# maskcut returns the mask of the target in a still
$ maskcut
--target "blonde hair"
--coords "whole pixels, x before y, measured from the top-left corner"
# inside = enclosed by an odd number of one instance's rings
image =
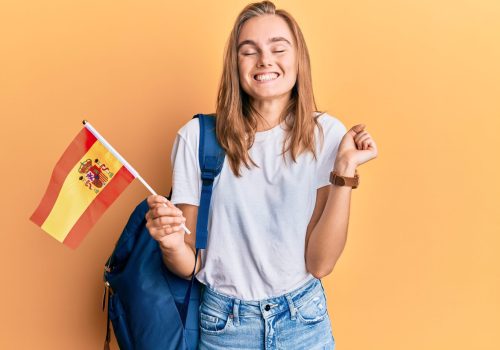
[[[321,130],[321,126],[317,119],[322,113],[316,116],[312,113],[317,110],[313,92],[310,61],[308,50],[302,33],[295,19],[285,10],[277,9],[273,3],[269,1],[256,2],[246,6],[237,17],[225,48],[222,76],[220,81],[216,106],[216,130],[218,141],[226,153],[231,169],[236,176],[241,176],[240,167],[242,163],[248,168],[252,165],[259,167],[249,156],[248,151],[252,146],[254,141],[258,118],[263,118],[250,103],[249,96],[241,89],[239,80],[237,47],[239,34],[244,23],[249,19],[257,16],[270,15],[277,15],[284,19],[290,28],[296,44],[297,64],[297,79],[292,91],[290,100],[280,116],[280,123],[285,122],[286,133],[282,154],[285,162],[286,160],[285,154],[289,151],[293,162],[303,151],[310,151],[316,159],[315,137],[314,130],[316,125]],[[323,143],[323,136],[321,131],[321,143]]]

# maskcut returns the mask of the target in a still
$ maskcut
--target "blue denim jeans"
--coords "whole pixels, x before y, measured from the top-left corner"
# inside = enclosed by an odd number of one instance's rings
[[[233,297],[222,294],[206,286],[203,287],[199,312],[200,337],[199,350],[248,349],[278,349],[286,350],[305,349],[309,350],[324,349],[334,350],[335,342],[327,309],[326,298],[322,284],[319,279],[314,278],[302,286],[290,292],[277,297],[256,301],[243,301]]]

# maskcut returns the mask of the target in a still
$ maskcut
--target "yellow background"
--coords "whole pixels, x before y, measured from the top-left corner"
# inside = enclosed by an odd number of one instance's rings
[[[347,245],[332,274],[324,280],[338,350],[497,349],[500,326],[500,205],[499,167],[500,93],[500,3],[495,0],[324,1],[275,1],[296,16],[309,46],[318,107],[341,119],[347,127],[363,122],[379,146],[379,157],[359,167],[361,186],[353,192]],[[198,112],[213,112],[224,46],[235,18],[247,1],[177,2],[154,0],[86,0],[32,1],[2,0],[0,4],[0,99],[2,168],[0,330],[0,349],[100,349],[105,335],[105,314],[100,311],[103,266],[133,207],[149,193],[136,180],[105,214],[76,251],[67,248],[27,220],[42,198],[54,164],[87,118],[158,192],[167,194],[170,187],[170,150],[176,130]]]

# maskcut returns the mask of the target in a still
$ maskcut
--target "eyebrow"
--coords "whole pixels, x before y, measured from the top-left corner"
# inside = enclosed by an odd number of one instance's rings
[[[281,37],[273,37],[268,39],[268,43],[274,42],[278,42],[283,41],[287,43],[291,46],[293,46],[292,45],[289,40],[285,38],[280,36]],[[245,40],[240,43],[239,43],[237,47],[237,51],[244,45],[248,44],[250,45],[257,46],[256,42],[255,42],[252,40]]]

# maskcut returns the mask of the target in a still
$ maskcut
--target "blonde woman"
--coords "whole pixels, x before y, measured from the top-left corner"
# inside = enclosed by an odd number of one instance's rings
[[[331,172],[355,182],[356,167],[377,156],[377,145],[361,123],[348,130],[339,119],[324,113],[317,112],[313,94],[309,55],[300,27],[288,12],[276,9],[273,3],[264,1],[247,5],[238,16],[227,43],[216,108],[216,130],[218,141],[227,154],[222,170],[215,179],[209,220],[207,249],[202,251],[195,272],[196,278],[204,285],[200,309],[200,349],[334,349],[335,343],[328,314],[325,293],[320,279],[330,274],[344,247],[347,233],[352,186],[329,183]],[[179,130],[172,151],[173,177],[173,193],[170,203],[163,196],[150,196],[148,200],[147,227],[162,249],[166,266],[179,276],[190,279],[195,260],[196,217],[200,198],[201,180],[197,154],[200,130],[198,120],[192,119]],[[193,233],[187,236],[181,226],[184,222]]]

